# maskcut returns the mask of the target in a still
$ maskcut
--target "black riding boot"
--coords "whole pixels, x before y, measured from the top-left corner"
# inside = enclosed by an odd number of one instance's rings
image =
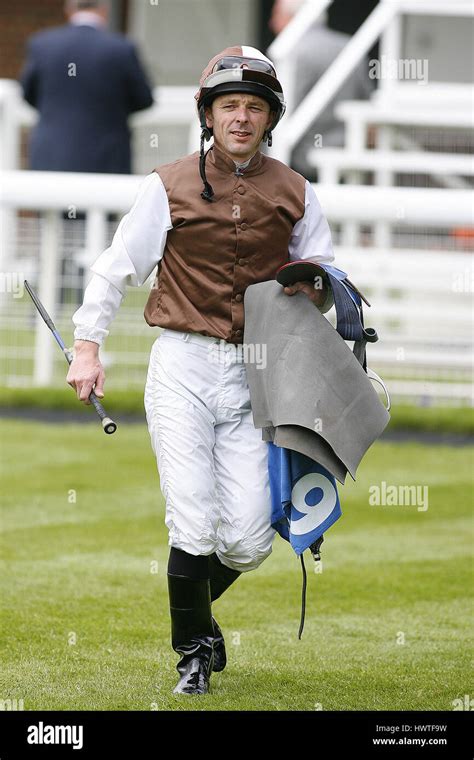
[[[206,694],[209,690],[209,682],[214,660],[213,651],[214,631],[211,613],[211,601],[208,571],[208,557],[191,555],[172,547],[168,567],[168,582],[170,606],[172,648],[182,656],[176,667],[181,677],[173,692],[185,694]],[[188,572],[177,574],[176,570]]]
[[[209,558],[210,589],[212,602],[221,596],[224,592],[242,573],[234,570],[222,564],[214,552]],[[213,671],[218,672],[222,671],[225,667],[227,662],[224,637],[221,630],[214,617],[212,617],[214,632],[214,660]]]

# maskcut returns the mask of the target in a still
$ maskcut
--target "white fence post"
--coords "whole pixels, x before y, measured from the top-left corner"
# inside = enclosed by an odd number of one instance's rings
[[[54,321],[54,311],[55,307],[58,277],[58,255],[60,247],[60,242],[59,238],[61,229],[60,218],[60,212],[53,210],[45,211],[42,221],[42,226],[38,291],[38,295],[46,310]],[[33,378],[35,386],[45,386],[51,384],[53,372],[53,353],[56,349],[54,345],[54,340],[39,314],[36,314],[34,361],[34,374]]]
[[[9,80],[1,79],[0,84],[0,167],[3,170],[13,170],[19,168],[19,87],[18,83],[13,80]]]
[[[380,58],[382,63],[384,58],[390,62],[399,60],[402,53],[402,20],[401,13],[396,13],[388,24],[380,38]],[[384,248],[389,247],[391,243],[391,227],[382,221],[375,225],[374,232],[374,242],[377,247]],[[393,146],[393,129],[387,125],[378,125],[376,142],[378,150],[391,150]],[[379,98],[385,97],[388,101],[393,94],[398,81],[390,76],[386,78],[382,76],[378,83]],[[394,174],[388,170],[380,170],[374,173],[374,183],[378,186],[394,185]],[[397,67],[393,66],[394,70],[397,71]]]
[[[19,168],[19,127],[17,118],[18,110],[18,83],[8,80],[0,80],[0,170],[15,170]],[[7,209],[0,209],[0,251],[4,260],[10,259],[10,252],[16,250],[16,217],[14,211]]]
[[[99,254],[102,253],[106,245],[106,221],[104,211],[99,209],[91,209],[87,211],[86,218],[85,250],[81,256],[75,258],[85,269],[85,283],[86,285],[92,275],[90,268]]]

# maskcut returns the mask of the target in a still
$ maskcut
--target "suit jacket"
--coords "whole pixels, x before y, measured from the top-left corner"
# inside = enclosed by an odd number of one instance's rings
[[[130,136],[127,120],[129,113],[151,106],[153,102],[152,92],[137,57],[133,44],[122,36],[94,26],[71,24],[43,31],[32,36],[28,43],[28,55],[21,79],[25,99],[39,111],[39,120],[30,137],[30,168],[36,170],[118,173],[131,173]]]
[[[263,352],[244,351],[245,362],[255,428],[262,428],[262,438],[284,448],[299,452],[322,465],[343,484],[348,471],[354,479],[356,470],[367,449],[382,433],[390,418],[359,361],[344,340],[303,292],[289,297],[275,280],[250,285],[246,290],[244,300],[245,318],[244,345],[259,344],[266,347],[266,362],[256,363],[247,359],[252,356],[265,356]]]

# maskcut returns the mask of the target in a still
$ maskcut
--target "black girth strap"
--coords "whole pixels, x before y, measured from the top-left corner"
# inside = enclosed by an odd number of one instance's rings
[[[305,566],[303,552],[300,556],[303,580],[302,583],[302,602],[300,624],[298,636],[300,640],[303,632],[305,618],[306,602],[307,575]],[[322,535],[309,547],[315,561],[321,561],[320,547],[324,540],[324,536]]]
[[[298,638],[301,639],[302,634],[304,626],[305,615],[306,603],[306,597],[307,575],[306,570],[304,562],[303,552],[300,556],[302,572],[303,577],[302,586],[302,595],[301,612],[300,625],[298,634]]]

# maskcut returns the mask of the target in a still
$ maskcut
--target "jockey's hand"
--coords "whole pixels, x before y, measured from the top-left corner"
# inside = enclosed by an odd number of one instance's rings
[[[290,286],[285,286],[284,290],[287,295],[294,295],[297,291],[303,291],[316,306],[321,306],[325,303],[327,296],[327,286],[323,284],[317,288],[309,282],[305,281],[299,281]]]

